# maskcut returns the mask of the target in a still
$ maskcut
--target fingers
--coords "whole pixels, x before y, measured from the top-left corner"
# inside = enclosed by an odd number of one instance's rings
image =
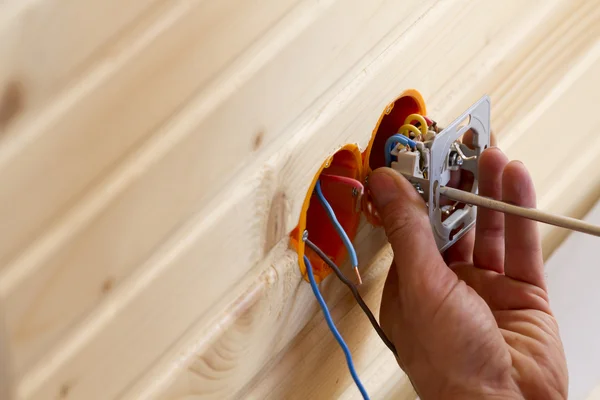
[[[481,207],[478,209],[473,257],[474,264],[479,268],[492,270],[500,273],[504,272],[504,214]],[[479,161],[479,194],[483,196],[499,200],[502,199],[502,179],[503,171],[508,163],[508,159],[499,148],[492,147],[483,152]]]
[[[505,214],[505,256],[504,269],[505,275],[518,280],[532,284],[545,289],[545,280],[543,272],[543,261],[540,237],[536,222],[524,218]],[[512,161],[505,167],[502,178],[502,199],[509,203],[532,208],[536,206],[536,199],[534,187],[530,176],[524,165],[517,161]]]
[[[524,309],[537,310],[551,314],[547,293],[539,287],[517,280],[508,277],[493,271],[479,269],[467,264],[461,264],[453,269],[459,278],[476,291],[478,295],[484,299],[492,311],[503,310],[520,310]]]
[[[428,292],[443,285],[451,273],[444,263],[438,250],[431,229],[424,201],[409,182],[399,174],[388,168],[380,168],[371,174],[369,181],[369,187],[372,193],[375,205],[380,216],[388,238],[394,252],[394,257],[397,268],[400,287],[418,288]]]

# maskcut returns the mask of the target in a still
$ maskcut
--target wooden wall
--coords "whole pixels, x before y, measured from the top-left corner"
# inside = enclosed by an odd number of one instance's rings
[[[579,217],[600,197],[600,137],[595,133],[600,117],[600,2],[581,0],[507,0],[503,1],[431,0],[4,0],[0,5],[0,386],[8,399],[86,399],[356,398],[358,394],[307,284],[302,280],[288,242],[312,177],[324,159],[346,143],[357,143],[363,150],[384,107],[406,88],[416,88],[424,95],[430,116],[444,124],[485,93],[491,95],[493,127],[505,152],[526,162],[536,180],[541,208]],[[409,383],[345,289],[335,279],[326,279],[321,288],[340,330],[350,346],[360,374],[373,398],[414,398]],[[391,256],[381,231],[363,223],[356,241],[366,281],[360,292],[375,310]],[[565,236],[559,229],[542,227],[547,256]]]

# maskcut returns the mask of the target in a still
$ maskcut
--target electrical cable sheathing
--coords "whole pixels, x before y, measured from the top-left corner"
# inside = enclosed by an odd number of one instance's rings
[[[350,373],[364,400],[369,400],[369,397],[355,369],[351,353],[343,338],[337,329],[323,297],[322,297],[315,279],[310,261],[306,255],[303,256],[307,273],[312,290],[321,308],[328,326],[337,342],[343,350]]]
[[[308,239],[305,239],[306,245],[313,251],[332,269],[335,274],[350,290],[359,305],[369,320],[376,332],[384,343],[397,358],[397,351],[394,344],[390,341],[373,314],[359,293],[357,288],[341,271],[334,261],[327,257],[326,255],[318,246]]]
[[[315,187],[315,192],[321,204],[325,210],[336,231],[341,239],[348,252],[353,266],[359,282],[360,283],[362,282],[358,268],[358,258],[355,250],[352,243],[341,224],[338,220],[332,207],[326,199],[322,191],[320,180],[317,180]]]

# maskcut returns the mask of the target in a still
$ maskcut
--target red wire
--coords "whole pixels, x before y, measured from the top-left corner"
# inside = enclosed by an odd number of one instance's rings
[[[355,179],[349,177],[334,175],[325,174],[321,174],[319,178],[324,178],[349,185],[359,190],[361,195],[361,197],[364,193],[364,188],[363,184],[359,181]]]

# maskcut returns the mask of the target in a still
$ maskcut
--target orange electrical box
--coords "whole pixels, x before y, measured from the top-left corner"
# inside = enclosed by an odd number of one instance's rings
[[[426,107],[421,94],[415,90],[407,90],[385,108],[373,131],[367,148],[361,153],[356,145],[348,144],[326,159],[313,179],[303,204],[298,224],[291,234],[291,245],[296,249],[301,272],[306,280],[306,267],[302,256],[306,254],[312,265],[316,281],[319,282],[333,271],[310,249],[306,249],[303,239],[304,230],[310,231],[310,239],[330,257],[339,266],[347,257],[346,248],[314,193],[315,186],[322,173],[349,177],[367,184],[369,175],[374,169],[384,166],[384,146],[388,138],[395,133],[409,115],[414,113],[426,115]],[[323,192],[348,236],[352,241],[356,235],[362,210],[370,224],[379,225],[379,220],[374,210],[368,190],[365,190],[361,205],[357,205],[358,197],[354,195],[352,188],[339,182],[323,180],[321,186]]]

